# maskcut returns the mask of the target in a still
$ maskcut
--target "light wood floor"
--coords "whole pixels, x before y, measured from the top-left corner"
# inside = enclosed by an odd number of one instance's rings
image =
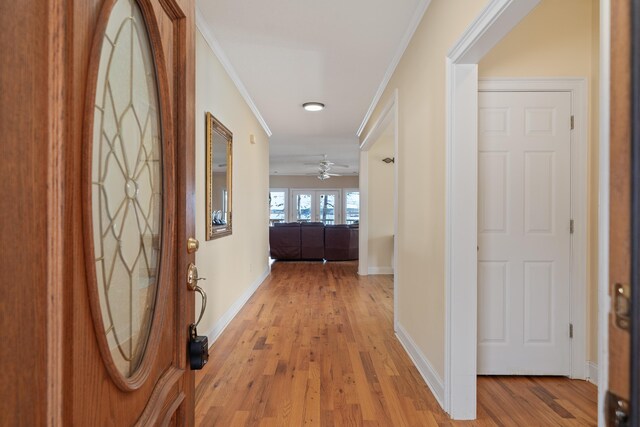
[[[444,426],[463,425],[486,426],[596,426],[596,388],[587,382],[545,377],[480,377],[478,381],[478,421],[453,423],[442,410],[393,333],[393,285],[391,276],[357,276],[355,262],[331,263],[275,262],[271,274],[211,348],[209,364],[196,376],[196,424],[202,426],[301,426],[305,425],[338,426]]]

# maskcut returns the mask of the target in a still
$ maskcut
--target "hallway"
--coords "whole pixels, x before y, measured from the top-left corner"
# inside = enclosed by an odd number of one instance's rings
[[[355,263],[275,262],[269,277],[211,348],[209,364],[196,376],[196,424],[202,426],[299,426],[303,425],[344,426],[374,425],[379,426],[480,425],[595,425],[596,409],[596,388],[587,382],[553,378],[503,377],[479,378],[479,409],[477,422],[453,423],[441,409],[393,333],[393,284],[390,276],[357,276]]]

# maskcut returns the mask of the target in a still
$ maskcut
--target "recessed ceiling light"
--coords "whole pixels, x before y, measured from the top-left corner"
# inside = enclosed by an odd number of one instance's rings
[[[325,106],[323,103],[317,102],[307,102],[303,104],[303,108],[307,111],[312,111],[314,112],[323,110]]]

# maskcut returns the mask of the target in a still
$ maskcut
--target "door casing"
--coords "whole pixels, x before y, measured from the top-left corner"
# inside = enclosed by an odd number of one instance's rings
[[[476,326],[477,296],[477,270],[468,266],[477,266],[477,112],[478,62],[535,7],[539,4],[540,0],[492,0],[481,12],[452,46],[446,57],[446,78],[445,101],[446,114],[445,133],[446,148],[445,159],[445,219],[445,326],[443,408],[455,419],[476,419],[476,378],[477,334],[468,334],[469,326],[468,319],[470,314]]]

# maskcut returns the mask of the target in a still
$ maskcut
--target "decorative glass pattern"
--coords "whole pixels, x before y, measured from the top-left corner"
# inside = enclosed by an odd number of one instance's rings
[[[144,19],[136,0],[118,0],[114,6],[106,28],[98,70],[94,122],[92,170],[92,212],[97,284],[104,329],[114,362],[124,377],[131,377],[140,365],[148,341],[156,300],[160,262],[162,211],[162,144],[155,65]]]

